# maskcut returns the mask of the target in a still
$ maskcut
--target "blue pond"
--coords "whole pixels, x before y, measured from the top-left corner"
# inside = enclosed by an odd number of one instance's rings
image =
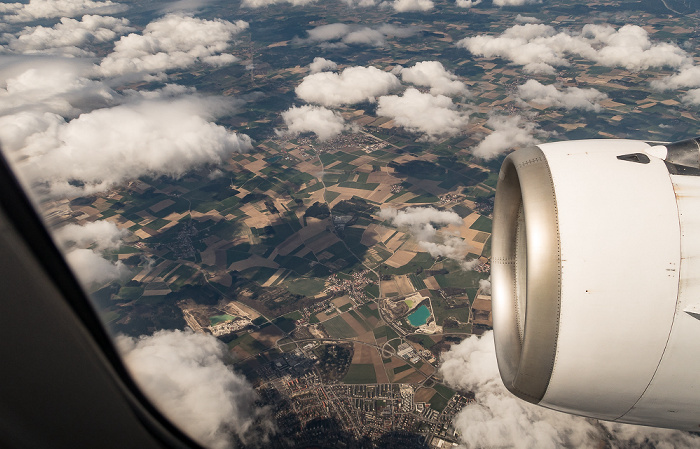
[[[412,326],[417,327],[426,324],[427,320],[430,316],[430,312],[426,305],[423,305],[418,308],[410,315],[407,318],[409,322]]]

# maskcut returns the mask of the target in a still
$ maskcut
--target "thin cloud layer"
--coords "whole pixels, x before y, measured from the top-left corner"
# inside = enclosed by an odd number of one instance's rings
[[[67,248],[73,246],[90,247],[94,246],[96,250],[117,249],[122,245],[122,239],[128,235],[128,231],[119,228],[113,223],[101,220],[82,225],[74,224],[69,224],[53,232],[54,236],[62,247]]]
[[[293,107],[282,113],[282,117],[288,129],[286,132],[277,132],[282,135],[286,134],[297,135],[300,133],[310,132],[316,134],[319,140],[326,140],[335,137],[344,131],[346,127],[343,117],[338,113],[321,106],[304,105],[300,107]]]
[[[448,71],[444,67],[439,61],[422,61],[409,68],[403,68],[400,73],[403,81],[409,83],[420,86],[430,87],[430,93],[434,95],[445,95],[449,96],[462,95],[466,95],[468,91],[466,86],[463,82],[459,80],[459,77]]]
[[[13,116],[0,118],[0,143],[12,143],[7,148],[16,160],[27,182],[45,187],[49,196],[79,196],[105,190],[125,181],[142,176],[156,176],[165,175],[177,177],[189,170],[207,164],[218,164],[233,153],[245,151],[251,148],[249,136],[236,134],[209,121],[217,113],[223,113],[222,105],[215,101],[194,97],[185,97],[177,99],[145,101],[92,111],[67,122],[59,115],[47,113],[30,115],[20,122],[23,126],[19,130]]]
[[[431,140],[439,137],[455,135],[463,131],[467,125],[469,120],[468,114],[458,110],[452,99],[443,95],[433,95],[421,92],[414,88],[408,88],[401,96],[393,95],[383,96],[378,99],[377,115],[392,118],[399,125],[412,132],[423,134],[425,139]]]
[[[579,35],[569,31],[556,32],[554,27],[542,24],[524,24],[511,27],[498,36],[482,35],[463,39],[456,44],[477,55],[489,58],[501,57],[523,66],[526,71],[532,73],[554,73],[556,67],[570,65],[566,58],[570,55],[583,57],[602,65],[620,67],[635,71],[643,70],[653,67],[667,67],[676,68],[686,65],[690,59],[686,52],[674,44],[652,42],[646,30],[636,25],[626,25],[617,30],[608,25],[585,25]]]
[[[568,110],[579,109],[599,112],[601,109],[599,102],[607,98],[607,95],[593,88],[583,89],[575,87],[571,87],[560,90],[554,85],[544,85],[535,80],[530,79],[524,84],[518,87],[518,97],[525,102],[532,102],[549,107],[563,108]]]
[[[299,38],[294,39],[296,43],[316,43],[325,48],[341,48],[351,45],[362,45],[380,47],[386,45],[386,38],[391,37],[409,37],[417,33],[417,29],[413,27],[403,27],[387,24],[374,28],[363,26],[340,23],[333,23],[331,24],[321,25],[307,31],[307,37],[303,39]]]
[[[458,389],[475,392],[475,403],[468,405],[455,417],[453,424],[459,432],[463,448],[507,447],[516,449],[537,448],[571,448],[604,446],[606,441],[612,440],[613,447],[627,447],[631,444],[642,444],[660,448],[691,448],[700,445],[700,438],[680,431],[607,423],[558,412],[534,405],[518,399],[507,391],[500,378],[496,360],[493,334],[490,330],[481,337],[471,336],[442,355],[442,362],[439,369],[447,384]]]
[[[95,15],[85,15],[79,20],[63,17],[60,22],[52,27],[37,26],[25,28],[16,35],[6,34],[2,37],[7,43],[7,49],[16,53],[23,54],[44,53],[77,56],[95,56],[92,52],[84,49],[85,46],[97,43],[112,41],[120,35],[133,30],[130,26],[127,19]]]
[[[230,448],[238,438],[244,442],[251,438],[250,431],[256,421],[266,421],[268,429],[273,428],[263,415],[265,411],[255,406],[256,394],[252,387],[243,376],[235,372],[225,362],[227,358],[227,347],[214,337],[189,331],[171,331],[161,330],[150,336],[142,336],[137,339],[120,335],[117,339],[117,345],[130,372],[143,391],[165,416],[202,445],[214,449]]]
[[[128,278],[129,273],[127,268],[121,261],[111,262],[105,259],[99,254],[89,249],[75,249],[64,254],[66,261],[79,281],[86,286],[105,284],[104,283],[122,278]]]
[[[257,8],[266,7],[271,5],[288,3],[293,6],[304,6],[310,4],[315,3],[319,0],[243,0],[241,6],[254,9]]]
[[[476,156],[485,159],[491,159],[508,150],[524,147],[538,143],[537,139],[533,135],[536,129],[536,124],[527,121],[517,114],[513,116],[491,116],[487,121],[486,126],[490,127],[494,131],[477,145],[472,152]]]
[[[377,96],[383,95],[399,88],[401,84],[396,76],[373,67],[349,67],[339,74],[326,72],[312,74],[305,77],[302,82],[295,90],[297,96],[306,102],[319,104],[328,107],[335,107],[369,101],[373,102]]]
[[[27,3],[14,3],[0,4],[0,13],[4,14],[2,20],[9,22],[26,22],[40,19],[58,17],[73,17],[80,16],[84,14],[112,14],[121,12],[127,9],[126,5],[121,4],[110,1],[76,0],[31,0]]]
[[[185,68],[200,62],[215,66],[227,65],[238,60],[234,55],[225,52],[230,47],[233,37],[248,28],[248,23],[242,20],[231,22],[220,19],[209,20],[195,18],[179,13],[173,13],[148,24],[141,34],[128,34],[115,43],[114,52],[103,59],[99,67],[102,76],[113,76],[138,73],[158,73],[178,68]]]
[[[542,3],[542,0],[493,0],[493,4],[500,7],[515,6],[522,6],[528,4],[537,4]]]

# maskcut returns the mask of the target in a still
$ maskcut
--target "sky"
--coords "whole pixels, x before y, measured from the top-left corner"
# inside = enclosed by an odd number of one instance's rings
[[[177,72],[226,68],[251,72],[256,67],[245,51],[273,8],[288,8],[294,15],[307,10],[318,16],[323,0],[246,0],[216,12],[217,3],[204,0],[157,2],[147,8],[135,1],[31,0],[27,3],[0,3],[0,141],[4,154],[15,165],[22,182],[40,200],[63,201],[107,191],[142,177],[179,179],[194,169],[219,167],[233,154],[254,151],[255,142],[244,130],[223,124],[225,118],[254,109],[256,98],[241,98],[183,83]],[[624,23],[624,17],[601,16],[597,23],[558,25],[539,23],[537,7],[555,0],[435,0],[328,0],[347,8],[348,20],[304,22],[290,42],[311,55],[291,90],[294,100],[277,111],[273,132],[283,137],[311,133],[322,141],[356,129],[343,117],[342,107],[370,103],[379,117],[389,118],[420,141],[431,143],[474,131],[478,138],[469,151],[486,162],[518,147],[558,138],[538,125],[538,110],[557,110],[569,118],[585,112],[599,112],[608,95],[594,85],[567,88],[556,74],[579,61],[644,75],[649,87],[693,112],[700,104],[700,67],[693,47],[671,39],[655,40],[641,24]],[[255,394],[248,382],[229,367],[225,350],[214,338],[189,332],[163,331],[137,339],[122,337],[118,343],[132,372],[156,404],[198,441],[218,449],[250,437],[251,419],[267,424],[266,411],[255,407]],[[478,405],[466,407],[453,424],[463,433],[463,447],[575,447],[590,445],[608,433],[616,447],[632,447],[651,440],[658,447],[697,447],[700,439],[685,433],[600,423],[533,407],[506,394],[495,369],[491,335],[466,340],[443,355],[442,372],[450,386],[477,390]],[[522,81],[508,90],[518,112],[497,108],[479,114],[473,86],[478,80],[459,75],[453,63],[427,54],[401,64],[366,58],[364,63],[350,64],[344,54],[385,51],[422,32],[422,23],[447,4],[465,13],[488,6],[512,17],[512,25],[500,30],[465,33],[453,42],[455,53],[501,60],[522,71]],[[69,225],[55,231],[56,240],[85,286],[130,276],[123,263],[103,257],[105,251],[119,248],[130,234],[105,221],[82,226]],[[463,260],[469,248],[448,229],[462,220],[455,213],[415,207],[402,210],[382,209],[382,217],[413,234],[430,255]],[[355,14],[387,17],[381,22],[363,23]],[[212,398],[218,409],[203,408],[201,397]],[[273,432],[273,423],[261,426]]]

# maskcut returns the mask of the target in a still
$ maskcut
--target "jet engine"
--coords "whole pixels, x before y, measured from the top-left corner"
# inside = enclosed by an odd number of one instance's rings
[[[564,412],[612,421],[698,431],[700,424],[700,143],[699,138],[668,144],[628,140],[591,140],[550,143],[519,150],[507,156],[501,168],[495,200],[492,253],[492,302],[497,360],[503,382],[512,393],[527,401]]]

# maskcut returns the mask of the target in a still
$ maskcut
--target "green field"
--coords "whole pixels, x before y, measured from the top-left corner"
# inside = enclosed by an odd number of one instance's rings
[[[343,383],[354,384],[366,384],[376,383],[376,373],[373,364],[354,364],[350,366],[346,375],[343,379]]]
[[[368,294],[375,298],[379,298],[379,286],[376,284],[368,284],[364,289]]]
[[[398,335],[393,329],[388,326],[380,326],[382,327],[375,328],[373,332],[376,339],[382,338],[383,337],[387,337],[388,340],[390,340],[398,337]]]
[[[225,314],[221,315],[212,316],[209,318],[211,326],[215,326],[217,324],[227,321],[235,319],[236,317],[231,315]]]
[[[337,338],[351,338],[357,336],[356,332],[351,328],[349,324],[342,319],[342,316],[337,316],[324,322],[323,321],[323,325],[330,336]]]
[[[410,365],[406,364],[395,368],[393,370],[394,374],[398,374],[404,371],[408,370],[412,368]]]
[[[377,309],[371,309],[368,304],[364,304],[358,308],[359,312],[365,317],[367,318],[372,317],[379,319],[380,317],[379,313]]]
[[[414,335],[411,335],[407,337],[408,339],[412,341],[420,344],[427,349],[428,349],[435,345],[435,342],[428,336],[424,334],[418,334]]]
[[[483,216],[479,216],[479,218],[474,222],[470,228],[480,231],[485,232],[492,233],[492,220],[487,217]]]
[[[239,346],[247,352],[253,355],[257,354],[267,349],[267,347],[262,343],[254,338],[249,334],[245,334],[228,343],[228,347],[231,348]]]
[[[352,303],[349,303],[344,305],[340,307],[339,308],[340,312],[345,312],[349,310],[353,305]]]
[[[293,320],[299,320],[303,318],[303,316],[301,312],[297,311],[293,311],[284,315],[284,317]]]
[[[408,276],[410,280],[413,285],[417,290],[421,290],[427,288],[425,284],[422,279],[419,278],[417,274],[412,273],[408,275]]]
[[[354,310],[350,310],[348,313],[356,320],[361,324],[366,331],[370,331],[371,329],[370,327],[358,313]]]

